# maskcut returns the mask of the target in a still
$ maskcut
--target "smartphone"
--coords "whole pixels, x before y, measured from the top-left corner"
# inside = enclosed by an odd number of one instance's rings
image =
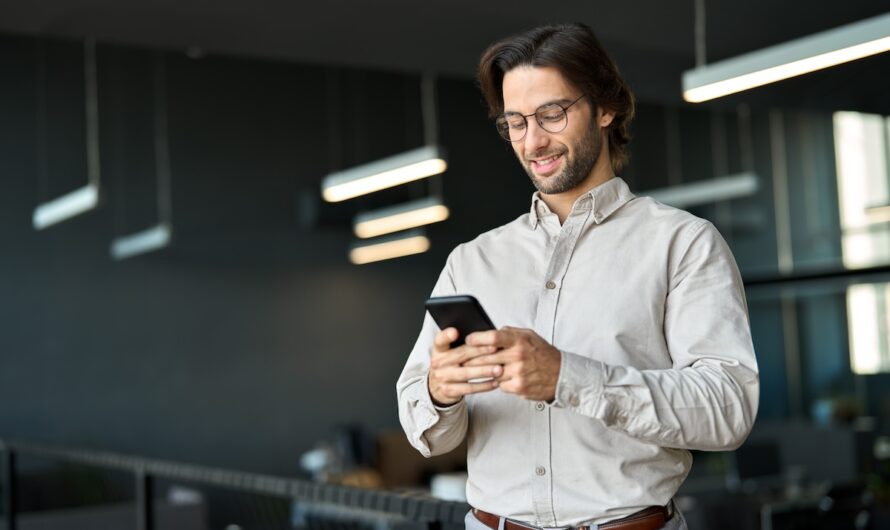
[[[495,327],[477,299],[470,295],[457,295],[453,296],[433,297],[426,301],[425,306],[439,327],[443,329],[454,327],[459,331],[459,338],[450,345],[454,348],[464,344],[466,335],[474,332],[495,329]]]
[[[450,347],[455,348],[465,343],[465,337],[470,333],[495,329],[495,327],[477,299],[470,295],[456,295],[454,296],[432,297],[426,301],[425,306],[439,327],[443,329],[450,327],[454,327],[458,330],[459,336],[457,340],[452,343]],[[468,380],[467,383],[481,383],[491,381],[494,377],[483,377]]]

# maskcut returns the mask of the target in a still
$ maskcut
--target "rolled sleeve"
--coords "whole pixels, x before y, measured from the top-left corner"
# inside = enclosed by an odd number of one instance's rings
[[[431,351],[435,335],[439,328],[427,313],[419,336],[396,385],[400,422],[409,441],[423,456],[428,457],[446,453],[457,447],[465,439],[468,422],[468,410],[464,399],[449,407],[438,407],[432,401],[428,387],[428,378]],[[435,296],[453,294],[455,290],[451,269],[451,256],[448,261],[432,293]]]

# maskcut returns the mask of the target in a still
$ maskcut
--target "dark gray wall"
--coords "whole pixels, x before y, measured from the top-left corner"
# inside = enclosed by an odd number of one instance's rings
[[[155,222],[152,72],[158,53],[100,45],[98,49],[103,201],[101,209],[37,233],[30,225],[33,206],[85,184],[82,49],[79,43],[4,37],[0,41],[4,81],[0,87],[0,239],[7,250],[0,264],[0,430],[7,435],[250,469],[295,473],[299,454],[344,423],[360,422],[372,430],[397,427],[394,383],[419,328],[424,301],[453,245],[519,215],[527,206],[530,186],[486,120],[478,92],[469,81],[439,81],[440,133],[452,156],[443,185],[454,219],[429,231],[433,247],[426,255],[361,267],[347,263],[351,217],[358,208],[426,194],[424,183],[344,205],[322,205],[312,227],[299,224],[297,195],[307,189],[318,198],[320,178],[330,170],[422,145],[418,77],[222,58],[193,61],[181,55],[165,54],[169,106],[175,244],[169,249],[119,263],[107,254],[111,238],[144,229]],[[339,108],[338,124],[330,124],[330,102]],[[40,125],[42,89],[46,96],[45,126]],[[478,196],[498,197],[480,206]]]

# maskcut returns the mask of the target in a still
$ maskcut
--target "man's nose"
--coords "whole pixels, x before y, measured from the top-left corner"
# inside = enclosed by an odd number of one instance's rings
[[[539,125],[535,119],[532,118],[528,120],[526,134],[523,140],[526,154],[532,154],[548,145],[551,136]]]

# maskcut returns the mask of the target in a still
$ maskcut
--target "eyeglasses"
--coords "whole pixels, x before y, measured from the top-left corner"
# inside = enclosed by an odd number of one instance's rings
[[[585,94],[583,94],[566,106],[556,103],[552,103],[541,106],[532,114],[524,115],[517,113],[507,113],[497,118],[495,124],[500,135],[507,141],[514,142],[522,140],[525,136],[528,128],[527,123],[527,118],[533,116],[540,127],[550,133],[559,133],[567,127],[567,110],[573,105],[583,98]]]

